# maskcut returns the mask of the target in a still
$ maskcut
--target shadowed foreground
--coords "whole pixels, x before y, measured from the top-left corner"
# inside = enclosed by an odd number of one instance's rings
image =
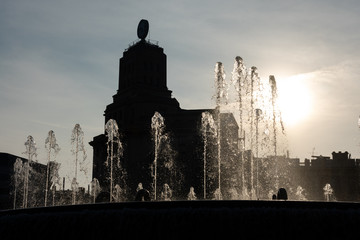
[[[143,237],[147,239],[183,239],[199,237],[242,239],[261,238],[267,239],[280,238],[292,239],[321,237],[321,239],[338,237],[342,239],[357,236],[360,219],[360,204],[356,203],[332,202],[304,202],[282,201],[179,201],[177,202],[134,202],[103,204],[66,206],[12,210],[0,212],[0,238],[21,238],[25,235],[33,239],[46,238],[56,238],[101,239],[111,236],[115,239],[126,238],[138,239]]]

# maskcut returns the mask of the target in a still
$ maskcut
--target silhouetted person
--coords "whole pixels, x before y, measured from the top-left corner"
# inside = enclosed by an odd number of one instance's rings
[[[277,199],[280,200],[286,200],[288,199],[287,192],[285,188],[280,188],[278,191],[277,195]]]
[[[146,190],[146,189],[142,189],[138,191],[135,197],[135,201],[150,201],[150,195],[149,191]]]
[[[151,200],[149,191],[143,188],[142,183],[139,183],[137,188],[137,192],[135,197],[135,201],[149,201]]]
[[[272,200],[276,200],[277,198],[277,197],[274,193],[272,196]]]

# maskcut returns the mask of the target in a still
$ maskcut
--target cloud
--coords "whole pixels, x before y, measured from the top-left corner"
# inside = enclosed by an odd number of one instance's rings
[[[360,85],[357,83],[360,76],[359,66],[360,68],[360,61],[353,60],[349,61],[343,62],[336,65],[321,69],[321,70],[314,72],[314,78],[309,83],[311,87],[318,96],[318,110],[323,113],[334,118],[338,118],[347,113],[358,110],[360,106],[358,99],[358,94],[360,90]]]
[[[319,154],[328,155],[333,151],[347,151],[352,153],[353,157],[359,157],[360,153],[359,149],[360,139],[357,127],[357,120],[360,113],[360,104],[358,96],[360,89],[358,82],[360,75],[360,62],[356,60],[349,60],[305,74],[304,75],[308,77],[302,78],[303,82],[312,94],[312,113],[310,117],[301,124],[289,129],[290,144],[292,151],[296,156],[309,157],[311,150],[314,146]]]

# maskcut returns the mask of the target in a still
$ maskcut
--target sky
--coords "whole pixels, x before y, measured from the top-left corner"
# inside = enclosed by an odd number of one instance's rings
[[[83,175],[81,184],[85,186],[91,181],[92,148],[88,144],[94,136],[104,133],[104,121],[103,112],[106,106],[111,103],[118,86],[118,65],[124,51],[132,42],[137,40],[136,29],[140,19],[146,19],[150,22],[149,39],[159,42],[167,56],[167,77],[168,87],[184,109],[213,108],[215,104],[212,98],[215,62],[222,61],[230,78],[235,56],[241,56],[248,67],[256,66],[261,78],[267,80],[270,75],[275,75],[278,85],[279,97],[286,128],[286,136],[291,157],[310,158],[312,154],[330,156],[333,151],[347,151],[355,158],[360,158],[360,130],[358,123],[360,112],[360,15],[360,1],[277,0],[273,1],[125,1],[88,1],[1,0],[0,8],[0,151],[24,157],[24,143],[28,135],[32,135],[37,143],[39,162],[46,163],[45,140],[49,130],[54,131],[61,149],[55,159],[61,164],[60,175],[67,179],[68,184],[74,173],[74,157],[71,153],[71,131],[78,122],[84,132],[84,142],[88,157],[88,173]]]

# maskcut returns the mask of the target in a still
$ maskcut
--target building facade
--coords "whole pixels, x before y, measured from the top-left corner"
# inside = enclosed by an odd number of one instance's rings
[[[114,184],[118,184],[129,200],[133,200],[139,182],[147,189],[154,191],[154,138],[151,127],[151,120],[155,112],[159,112],[164,119],[167,142],[162,143],[157,164],[157,195],[159,195],[163,185],[167,183],[173,190],[177,192],[180,199],[185,199],[190,187],[194,187],[196,192],[202,193],[203,171],[203,143],[200,130],[202,112],[207,111],[212,112],[215,117],[216,109],[203,109],[187,110],[180,108],[179,102],[171,96],[171,92],[167,87],[166,64],[166,56],[162,47],[142,39],[125,50],[119,64],[119,81],[117,93],[113,97],[113,102],[107,106],[104,113],[105,123],[112,118],[117,121],[123,147],[123,152],[120,158],[121,168],[116,169],[112,177]],[[94,137],[90,144],[94,149],[93,164],[93,177],[98,179],[103,189],[109,191],[110,168],[106,165],[107,157],[107,137],[104,129],[104,134]],[[232,114],[222,114],[222,124],[227,127],[232,134],[233,142],[237,142],[238,127]]]

